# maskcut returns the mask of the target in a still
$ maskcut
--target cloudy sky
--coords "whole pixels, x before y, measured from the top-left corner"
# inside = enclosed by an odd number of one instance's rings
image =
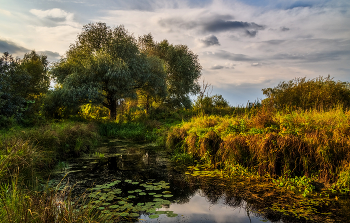
[[[303,1],[285,0],[98,0],[0,0],[0,52],[7,51],[16,56],[23,57],[24,53],[33,50],[47,54],[50,61],[56,60],[63,56],[71,43],[73,43],[85,24],[92,22],[104,22],[111,27],[122,25],[137,37],[151,32],[157,42],[165,39],[174,44],[185,44],[198,56],[203,69],[201,79],[213,86],[212,94],[222,94],[233,105],[245,104],[249,101],[264,98],[260,89],[275,86],[281,81],[301,77],[313,78],[330,74],[335,80],[350,81],[350,0],[307,0]]]

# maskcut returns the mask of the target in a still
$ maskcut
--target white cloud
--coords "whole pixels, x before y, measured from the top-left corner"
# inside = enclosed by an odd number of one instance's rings
[[[2,14],[7,16],[11,16],[13,14],[11,12],[3,9],[0,9],[0,14]]]
[[[40,18],[47,18],[45,17],[54,18],[67,18],[67,16],[71,13],[67,13],[67,12],[63,10],[58,8],[53,8],[55,9],[45,10],[46,11],[35,9],[31,9],[30,12]]]

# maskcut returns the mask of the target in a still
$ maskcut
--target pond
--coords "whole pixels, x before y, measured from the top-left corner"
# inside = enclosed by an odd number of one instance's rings
[[[62,186],[73,185],[72,194],[78,197],[87,191],[92,202],[99,207],[100,211],[113,215],[126,222],[238,222],[242,223],[261,222],[299,222],[295,219],[285,219],[279,212],[261,211],[265,206],[274,204],[271,202],[259,201],[260,198],[252,199],[255,195],[250,192],[245,194],[247,182],[232,179],[228,180],[218,175],[203,174],[205,176],[197,176],[193,174],[185,174],[186,168],[174,165],[169,159],[165,150],[152,144],[139,144],[127,141],[117,140],[111,140],[103,143],[98,152],[93,155],[82,157],[69,163],[64,169],[53,174],[50,183],[55,186],[60,181]]]

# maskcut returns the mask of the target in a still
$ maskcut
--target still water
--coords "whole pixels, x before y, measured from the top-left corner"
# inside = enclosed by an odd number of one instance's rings
[[[96,197],[106,196],[107,201],[114,202],[116,210],[123,212],[122,216],[125,221],[144,222],[216,222],[220,223],[229,222],[237,223],[272,222],[260,214],[241,197],[229,189],[227,180],[217,177],[199,178],[184,174],[184,168],[175,166],[170,162],[164,149],[151,144],[136,144],[131,142],[118,140],[112,140],[105,143],[98,149],[98,153],[91,156],[83,157],[72,162],[62,171],[56,172],[51,182],[56,183],[65,177],[61,185],[74,185],[73,194],[78,196],[90,188],[100,189],[101,194],[96,193]],[[103,191],[109,191],[110,198],[106,195],[101,195]],[[125,215],[134,217],[125,219]],[[273,222],[282,222],[276,218]],[[126,209],[131,213],[126,213]]]

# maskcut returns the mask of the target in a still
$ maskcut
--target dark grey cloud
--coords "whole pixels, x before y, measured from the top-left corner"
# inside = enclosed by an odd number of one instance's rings
[[[290,54],[286,53],[282,53],[274,55],[273,55],[271,59],[282,60],[293,60],[297,62],[306,63],[324,62],[337,60],[344,59],[350,59],[350,49],[347,49],[343,50],[338,50],[324,51],[321,53],[311,53],[303,54],[297,53],[293,54],[293,53]]]
[[[303,8],[307,7],[311,7],[314,5],[309,2],[303,1],[297,1],[291,4],[291,5],[286,8],[287,9],[299,8],[299,7]]]
[[[255,59],[243,54],[237,54],[231,53],[227,51],[223,50],[219,50],[214,53],[210,52],[203,53],[205,54],[203,55],[207,55],[209,56],[218,58],[223,59],[234,61],[256,61],[256,59]]]
[[[280,30],[283,31],[289,31],[290,29],[286,27],[280,27]]]
[[[0,39],[0,53],[8,52],[11,54],[18,55],[16,56],[22,57],[25,55],[23,54],[29,53],[31,50],[21,46],[11,41],[3,40]],[[59,53],[50,51],[37,51],[38,54],[43,54],[47,56],[49,62],[56,61],[59,59],[60,59],[60,57]]]
[[[202,39],[199,39],[200,42],[204,44],[204,46],[208,47],[209,46],[220,45],[218,38],[214,35],[211,35]]]
[[[218,70],[226,68],[225,66],[219,65],[215,65],[211,67],[211,69],[216,70]]]
[[[220,19],[216,19],[218,20],[209,21],[203,24],[202,23],[203,29],[204,31],[211,32],[220,32],[233,30],[242,29],[253,29],[252,33],[255,31],[264,29],[264,26],[256,24],[257,23],[251,23],[239,21],[228,21]],[[256,34],[255,32],[255,34],[254,37]]]
[[[204,15],[199,17],[195,20],[185,20],[180,17],[176,17],[161,19],[158,22],[160,26],[167,28],[177,28],[181,29],[190,30],[195,29],[202,33],[216,33],[230,31],[241,31],[243,30],[245,34],[251,37],[255,37],[259,30],[264,30],[266,26],[257,24],[253,22],[233,21],[233,16],[229,15]]]
[[[246,35],[250,37],[255,37],[257,33],[257,31],[255,30],[251,30],[253,31],[246,30]]]
[[[58,61],[61,57],[59,53],[58,52],[46,51],[38,51],[37,53],[46,55],[48,59],[49,63],[50,62]]]
[[[265,41],[261,43],[266,43],[270,45],[277,45],[281,44],[285,42],[285,40],[268,40],[270,41]]]
[[[5,40],[1,40],[0,38],[0,51],[1,53],[5,52],[9,52],[11,54],[16,54],[23,53],[23,54],[28,52],[31,51],[27,49],[21,46],[20,46],[13,42]]]

